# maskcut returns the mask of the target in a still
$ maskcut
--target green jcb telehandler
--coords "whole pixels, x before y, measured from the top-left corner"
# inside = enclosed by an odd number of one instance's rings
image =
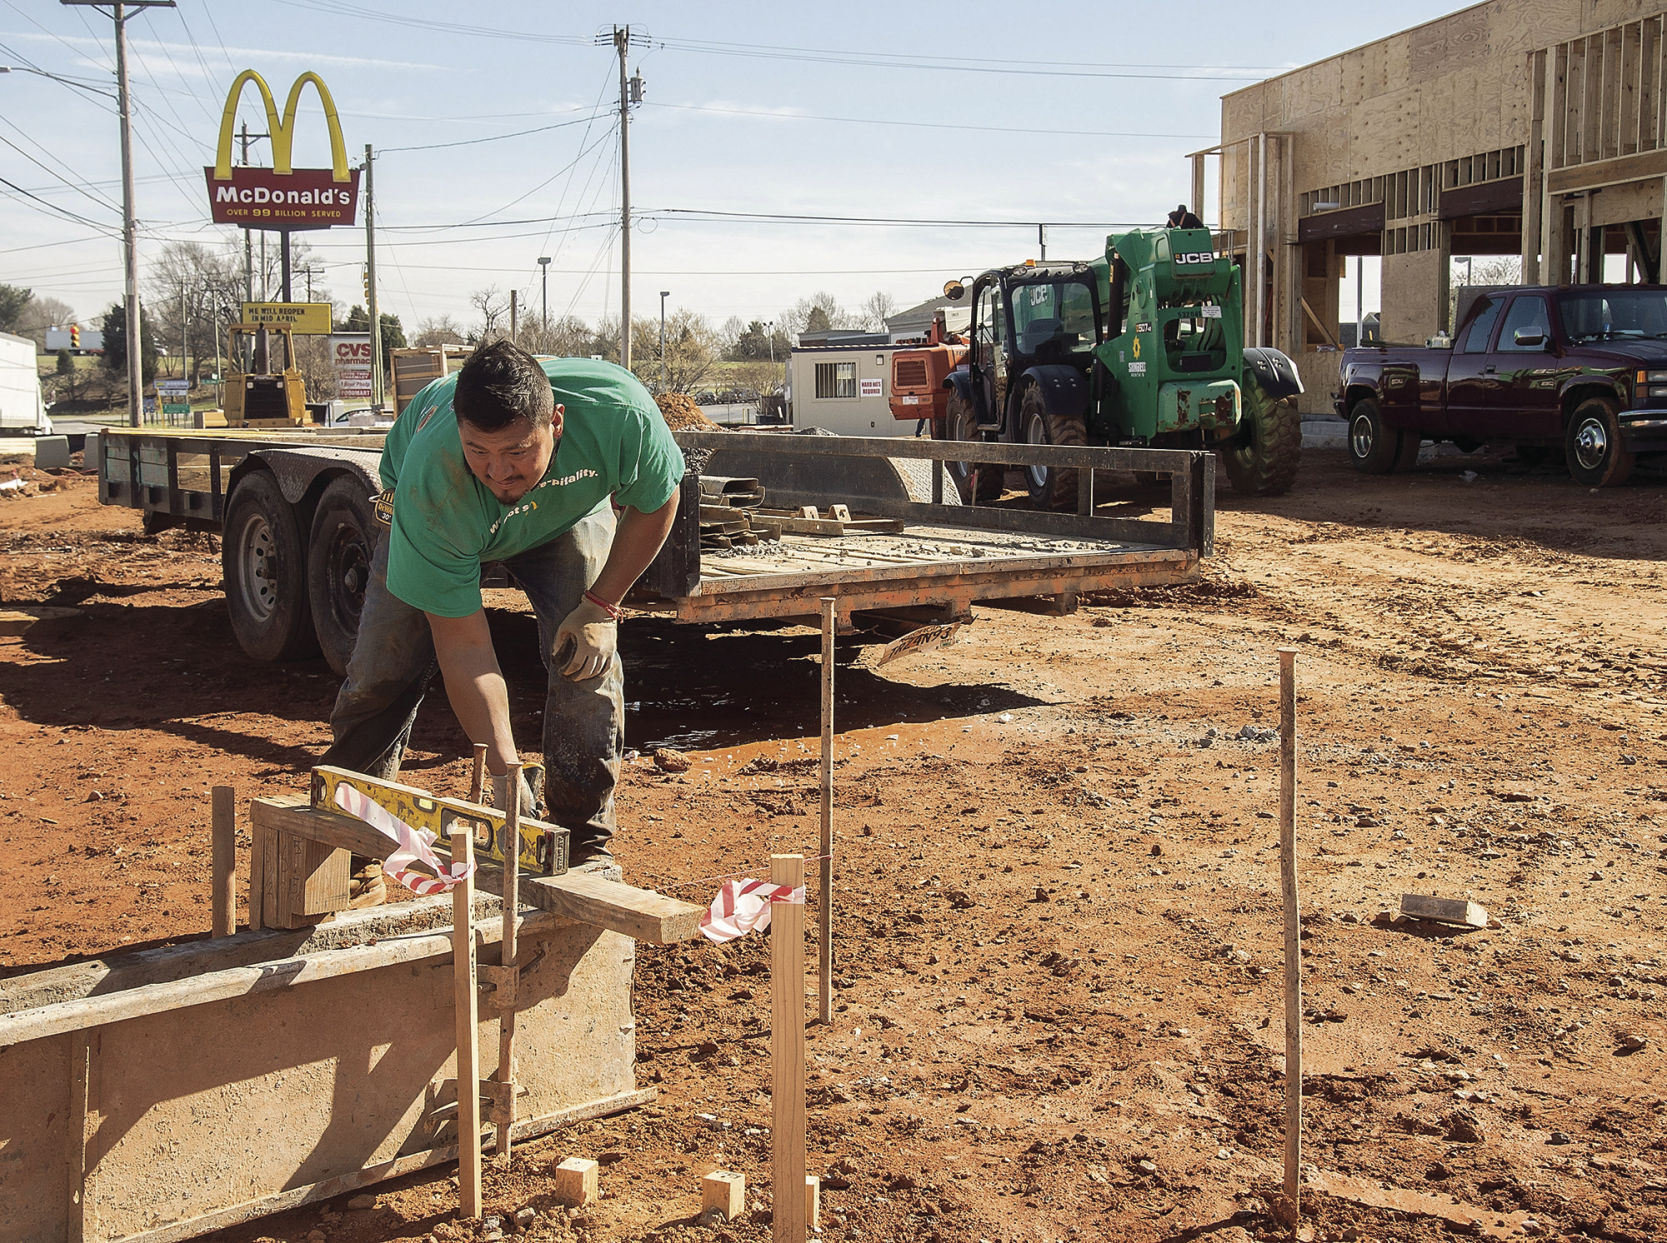
[[[1277,495],[1289,489],[1298,470],[1301,436],[1295,398],[1303,389],[1291,359],[1276,349],[1243,347],[1243,301],[1239,267],[1215,251],[1208,230],[1152,228],[1108,236],[1105,258],[1087,262],[1035,262],[987,271],[973,281],[970,344],[965,361],[945,381],[952,391],[935,435],[948,439],[1071,446],[1090,445],[1217,449],[1234,489],[1254,495]],[[1077,494],[1076,470],[1027,466],[1024,481],[1038,508],[1075,509]],[[966,499],[991,500],[1001,490],[1001,470],[957,463],[952,471]],[[966,295],[965,286],[953,281],[946,291],[953,299]]]

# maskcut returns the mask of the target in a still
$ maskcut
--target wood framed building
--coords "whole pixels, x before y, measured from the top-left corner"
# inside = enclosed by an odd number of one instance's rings
[[[1279,346],[1296,359],[1308,389],[1304,409],[1327,409],[1336,371],[1341,282],[1353,257],[1381,255],[1381,332],[1385,340],[1420,341],[1446,325],[1452,255],[1520,255],[1525,283],[1558,283],[1602,278],[1602,255],[1626,255],[1629,280],[1659,280],[1667,182],[1667,0],[1486,0],[1449,15],[1223,96],[1220,144],[1192,156],[1193,202],[1202,201],[1209,158],[1218,160],[1223,249],[1262,260],[1246,263],[1247,342]]]

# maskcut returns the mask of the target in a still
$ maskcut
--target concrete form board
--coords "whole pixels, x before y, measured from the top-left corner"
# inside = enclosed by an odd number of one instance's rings
[[[456,1098],[441,1082],[454,1077],[450,955],[434,957],[68,1032],[0,1049],[0,1239],[18,1243],[178,1239],[443,1159],[456,1142],[454,1122],[432,1120],[432,1109]],[[553,1119],[611,1111],[642,1100],[634,1081],[634,1026],[629,1003],[634,941],[620,935],[534,912],[523,925],[522,960],[541,955],[521,977],[516,1060],[522,1086],[518,1117]],[[78,1209],[73,1196],[81,1123],[74,1065],[77,1048],[87,1047],[85,1201]],[[482,1021],[483,1078],[493,1072],[497,1011],[487,1001]],[[496,919],[477,922],[477,940],[495,941]],[[416,908],[450,901],[439,897],[406,905]]]

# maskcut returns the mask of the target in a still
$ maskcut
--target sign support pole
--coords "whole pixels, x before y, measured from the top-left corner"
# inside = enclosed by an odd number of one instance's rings
[[[382,348],[378,308],[374,232],[373,158],[372,145],[367,143],[365,149],[364,174],[364,207],[367,255],[367,312],[371,337],[372,371],[372,409],[379,418],[382,414],[384,399]]]

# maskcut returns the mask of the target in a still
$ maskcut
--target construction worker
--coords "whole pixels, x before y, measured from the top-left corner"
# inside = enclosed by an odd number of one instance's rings
[[[621,600],[665,542],[675,515],[684,460],[652,398],[632,374],[610,363],[580,359],[538,360],[503,339],[474,350],[458,373],[435,381],[416,396],[388,433],[381,461],[380,515],[391,505],[390,527],[378,542],[352,657],[331,717],[334,743],[321,762],[393,780],[423,695],[437,663],[454,713],[470,740],[484,744],[495,807],[508,807],[507,766],[521,762],[512,734],[507,689],[494,648],[479,588],[482,566],[499,562],[525,592],[536,616],[547,681],[543,739],[548,817],[570,832],[570,867],[611,865],[615,790],[623,747],[623,677],[616,642]],[[374,903],[381,870],[356,871],[356,902]],[[523,814],[535,814],[534,796],[524,781],[516,793]]]
[[[1198,216],[1189,210],[1185,204],[1179,204],[1175,210],[1168,214],[1167,223],[1168,228],[1191,229],[1200,229],[1204,227]]]

